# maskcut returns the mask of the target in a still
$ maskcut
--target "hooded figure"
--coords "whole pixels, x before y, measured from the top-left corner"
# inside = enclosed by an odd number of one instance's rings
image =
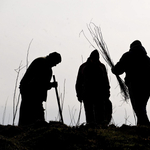
[[[43,101],[46,101],[47,97],[47,91],[51,89],[52,87],[56,87],[57,86],[57,82],[50,82],[52,75],[52,67],[56,66],[57,64],[61,62],[61,55],[56,52],[52,52],[54,53],[51,53],[47,56],[38,58],[33,61],[28,68],[20,83],[20,89],[21,97],[22,99],[20,108],[19,125],[22,126],[30,124],[36,122],[37,120],[41,120],[44,121],[44,110],[42,104]]]
[[[101,124],[105,122],[109,123],[111,119],[112,108],[111,103],[109,100],[110,93],[109,88],[110,90],[109,82],[106,69],[104,65],[99,60],[99,54],[97,50],[94,50],[90,55],[90,56],[85,63],[82,64],[79,69],[77,78],[76,83],[76,91],[79,102],[82,102],[83,100],[85,110],[86,118],[86,122],[89,123],[94,123]]]
[[[139,40],[137,40],[130,44],[130,50],[124,54],[123,55],[117,64],[112,68],[112,72],[117,75],[120,75],[124,73],[126,74],[125,78],[125,82],[128,88],[132,106],[135,113],[137,117],[137,124],[142,125],[148,125],[149,123],[148,117],[147,116],[146,107],[150,94],[150,59],[147,55],[145,48],[144,48]]]

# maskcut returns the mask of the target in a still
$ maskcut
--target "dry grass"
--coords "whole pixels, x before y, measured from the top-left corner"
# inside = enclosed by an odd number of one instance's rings
[[[21,150],[54,149],[77,150],[90,150],[115,149],[130,150],[134,149],[139,150],[146,150],[150,149],[150,127],[146,127],[142,126],[138,127],[134,126],[129,126],[123,125],[122,127],[118,127],[111,125],[108,127],[104,127],[92,125],[93,126],[82,125],[78,127],[71,127],[63,124],[59,122],[52,122],[48,123],[44,122],[36,122],[38,123],[25,127],[9,126],[0,126],[0,149],[14,150],[15,149]]]

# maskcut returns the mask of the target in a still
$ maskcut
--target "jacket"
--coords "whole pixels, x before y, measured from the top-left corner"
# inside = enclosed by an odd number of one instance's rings
[[[40,57],[40,58],[35,59],[28,68],[20,83],[20,90],[21,94],[35,94],[40,96],[43,100],[41,101],[46,101],[47,94],[47,90],[51,88],[50,79],[51,81],[52,74],[52,70],[49,66],[47,61],[46,58],[44,58]]]
[[[86,62],[81,65],[79,69],[77,78],[76,83],[76,91],[78,99],[82,99],[83,100],[85,99],[105,97],[109,98],[110,94],[109,90],[110,88],[108,79],[107,74],[106,68],[105,68],[104,64],[103,64],[99,61],[95,64],[91,63],[89,58]]]
[[[113,73],[117,75],[120,75],[124,73],[126,74],[125,77],[125,82],[127,86],[131,84],[135,85],[136,86],[146,86],[150,84],[150,59],[147,55],[145,48],[142,46],[134,46],[134,47],[129,50],[129,51],[124,54],[123,55],[119,61],[114,67],[112,70]]]

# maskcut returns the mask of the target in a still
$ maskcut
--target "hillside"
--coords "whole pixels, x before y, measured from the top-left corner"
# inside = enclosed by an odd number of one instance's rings
[[[138,126],[140,127],[133,126],[129,126],[123,125],[122,127],[118,127],[111,125],[108,127],[92,126],[88,126],[82,125],[79,127],[71,127],[62,124],[58,122],[52,122],[48,123],[44,122],[38,122],[30,126],[24,127],[13,126],[9,125],[5,126],[1,125],[0,128],[0,149],[5,150],[39,150],[45,150],[49,149],[54,150],[52,149],[59,150],[57,149],[74,150],[107,150],[111,149],[116,150],[114,149],[123,150],[146,150],[150,149],[150,127]]]

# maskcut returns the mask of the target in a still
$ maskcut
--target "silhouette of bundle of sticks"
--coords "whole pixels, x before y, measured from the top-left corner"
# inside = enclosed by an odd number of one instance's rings
[[[97,26],[93,23],[90,23],[89,26],[87,26],[90,33],[93,39],[97,46],[99,51],[100,51],[100,53],[104,59],[112,69],[114,67],[114,65],[111,59],[107,46],[104,40],[102,35],[101,28]],[[117,75],[116,76],[117,80],[119,84],[122,96],[123,96],[124,100],[127,100],[129,97],[128,89],[123,80]],[[95,49],[96,49],[94,45],[86,38]]]

